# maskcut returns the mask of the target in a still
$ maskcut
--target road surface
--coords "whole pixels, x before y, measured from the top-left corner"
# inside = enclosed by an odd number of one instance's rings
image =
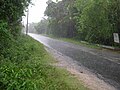
[[[95,73],[98,77],[105,80],[105,82],[111,83],[110,84],[115,86],[118,90],[120,90],[120,54],[111,52],[110,51],[100,50],[93,49],[82,46],[77,45],[70,43],[58,40],[43,36],[35,34],[29,34],[30,36],[44,44],[46,46],[50,48],[52,48],[65,55],[68,56],[74,60],[76,60],[80,66],[81,65],[82,65],[88,68],[91,72]]]

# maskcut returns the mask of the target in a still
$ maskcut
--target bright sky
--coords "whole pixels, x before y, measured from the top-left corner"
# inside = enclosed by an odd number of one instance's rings
[[[35,23],[40,21],[42,18],[43,16],[44,18],[44,12],[47,6],[46,2],[49,0],[32,0],[32,1],[34,5],[31,7],[29,7],[29,23],[35,22]],[[25,25],[27,21],[25,16],[23,20],[23,21]],[[52,0],[55,1],[57,0]]]

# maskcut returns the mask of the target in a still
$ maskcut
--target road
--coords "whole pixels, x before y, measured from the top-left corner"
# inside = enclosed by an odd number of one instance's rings
[[[82,65],[86,67],[92,72],[96,74],[99,78],[104,79],[104,81],[110,83],[110,84],[115,86],[118,90],[120,90],[120,54],[117,53],[104,50],[101,50],[93,49],[82,46],[77,45],[70,43],[58,40],[43,36],[35,34],[29,34],[30,36],[44,44],[46,46],[50,48],[52,48],[65,55],[68,56],[74,60],[76,60],[80,66],[81,65]]]

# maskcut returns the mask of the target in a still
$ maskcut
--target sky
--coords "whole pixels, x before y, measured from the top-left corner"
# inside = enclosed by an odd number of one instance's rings
[[[44,16],[44,12],[47,6],[46,2],[49,0],[32,0],[32,1],[34,5],[33,6],[29,6],[29,23],[33,23],[32,22],[36,23],[40,21]],[[27,21],[26,17],[23,17],[23,23],[26,24],[27,22]],[[55,1],[57,0],[52,0]]]

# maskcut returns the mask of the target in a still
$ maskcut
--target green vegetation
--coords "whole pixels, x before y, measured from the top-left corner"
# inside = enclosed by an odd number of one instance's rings
[[[3,31],[7,28],[7,32],[8,30],[9,32],[10,33],[14,36],[18,36],[19,35],[21,31],[21,28],[22,24],[21,26],[22,16],[24,16],[24,12],[27,8],[31,2],[31,0],[18,0],[20,1],[16,0],[0,0],[0,25],[4,24],[5,23],[6,23],[6,27],[7,26],[5,29],[0,27],[1,31],[5,32]],[[1,32],[3,35],[5,34]],[[1,40],[1,36],[0,38]]]
[[[85,41],[91,43],[108,45],[113,46],[115,46],[115,44],[113,38],[113,33],[120,33],[120,0],[63,0],[56,3],[57,2],[53,2],[50,0],[48,0],[49,2],[45,12],[45,15],[48,16],[48,19],[41,20],[43,21],[37,24],[39,25],[35,26],[40,28],[36,28],[39,33],[45,33],[51,35],[51,34],[57,37],[70,38],[75,38],[80,41]],[[120,44],[116,45],[120,48]],[[43,26],[45,26],[49,28],[44,28]],[[44,30],[45,29],[45,32]]]
[[[101,48],[100,46],[99,48],[99,45],[94,44],[83,41],[80,41],[75,39],[63,38],[58,38],[61,40],[65,41],[79,45],[84,46],[90,48],[102,49]]]
[[[13,40],[11,47],[9,47],[3,50],[2,54],[0,54],[0,90],[89,90],[83,86],[80,81],[79,81],[68,73],[68,72],[63,69],[58,68],[50,65],[50,63],[52,63],[54,62],[52,57],[45,51],[43,45],[29,37],[27,37],[23,35],[22,37],[19,37],[19,39]]]
[[[52,35],[40,34],[47,37],[55,38],[53,39],[55,39],[64,41],[72,43],[78,45],[90,48],[98,49],[102,49],[100,45],[98,44],[89,43],[84,41],[81,41],[75,38],[62,38],[56,37]]]
[[[62,69],[52,66],[49,64],[54,62],[48,53],[44,50],[43,45],[40,44],[29,37],[25,36],[21,34],[22,24],[21,25],[22,16],[24,16],[24,12],[26,11],[28,7],[31,2],[31,0],[0,0],[0,90],[88,90],[81,83],[80,81],[73,77],[66,71]],[[48,16],[48,19],[44,19],[35,27],[38,32],[59,37],[75,38],[76,39],[80,41],[86,41],[91,43],[95,43],[109,45],[114,45],[113,38],[113,33],[115,32],[120,33],[120,0],[63,0],[59,2],[56,3],[49,0],[48,5],[45,12],[45,15]],[[82,44],[75,41],[67,39],[67,41],[73,42],[75,43]]]
[[[54,61],[52,57],[46,52],[43,46],[43,45],[29,37],[22,34],[21,35],[22,23],[21,25],[22,16],[24,16],[24,12],[26,11],[28,7],[31,2],[31,0],[0,0],[0,90],[87,90],[81,83],[80,81],[79,81],[68,73],[68,72],[63,69],[58,68],[50,65],[50,63],[53,63]]]

